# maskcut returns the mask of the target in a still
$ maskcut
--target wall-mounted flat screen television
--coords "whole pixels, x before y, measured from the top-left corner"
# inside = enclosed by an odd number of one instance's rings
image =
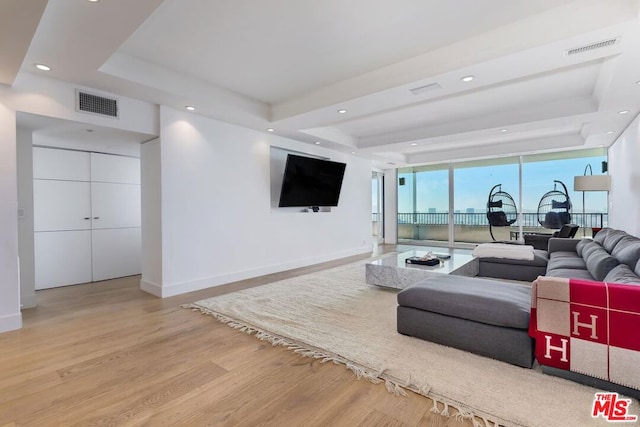
[[[279,207],[324,207],[337,206],[343,180],[346,164],[327,160],[288,154],[282,184],[279,202]]]

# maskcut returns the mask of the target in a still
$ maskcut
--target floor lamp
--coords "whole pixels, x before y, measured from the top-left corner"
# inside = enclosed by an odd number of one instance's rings
[[[590,191],[610,191],[611,185],[611,175],[593,175],[591,166],[589,163],[585,168],[583,176],[574,176],[574,191],[582,191],[583,227],[583,237],[586,233],[586,227],[583,226],[586,218],[585,203],[585,192]]]

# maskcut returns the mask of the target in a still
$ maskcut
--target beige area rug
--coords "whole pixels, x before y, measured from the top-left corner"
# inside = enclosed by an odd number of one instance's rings
[[[401,335],[396,330],[396,292],[365,284],[365,262],[361,262],[199,301],[185,306],[211,315],[230,326],[277,345],[285,346],[304,356],[343,364],[360,378],[378,382],[384,381],[391,392],[402,394],[406,388],[440,402],[432,411],[447,416],[474,418],[474,424],[492,426],[496,423],[507,426],[583,426],[608,424],[601,418],[590,418],[595,389],[543,374],[537,370],[526,369],[414,338]],[[632,404],[630,409],[637,411],[637,404]]]

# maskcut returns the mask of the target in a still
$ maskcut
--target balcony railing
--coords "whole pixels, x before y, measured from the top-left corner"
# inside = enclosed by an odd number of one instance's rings
[[[449,213],[441,212],[443,213],[398,213],[398,224],[429,225],[449,225]],[[608,223],[608,213],[571,213],[572,218],[571,222],[578,225],[583,228],[599,228],[606,227]],[[453,213],[453,225],[482,226],[487,226],[489,225],[485,211],[476,213]],[[541,227],[538,221],[538,217],[537,213],[523,213],[521,216],[523,227]],[[373,214],[373,222],[377,221],[377,214]],[[518,221],[511,226],[519,226]]]

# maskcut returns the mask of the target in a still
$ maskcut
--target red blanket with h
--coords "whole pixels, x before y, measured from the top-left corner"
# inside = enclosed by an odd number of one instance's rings
[[[532,302],[529,335],[536,340],[535,355],[540,364],[572,371],[602,379],[636,389],[640,389],[640,286],[548,277],[541,276],[534,282],[532,292]]]

